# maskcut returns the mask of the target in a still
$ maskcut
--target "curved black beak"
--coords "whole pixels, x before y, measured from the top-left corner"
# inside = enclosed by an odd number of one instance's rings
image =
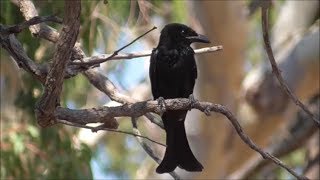
[[[209,39],[205,36],[200,34],[196,35],[198,36],[193,36],[185,37],[188,39],[192,42],[197,42],[206,43],[210,43]]]

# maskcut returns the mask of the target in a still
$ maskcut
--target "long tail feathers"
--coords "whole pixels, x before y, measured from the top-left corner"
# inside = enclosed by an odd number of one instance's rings
[[[202,171],[203,167],[200,162],[196,159],[191,150],[187,138],[184,123],[184,121],[187,111],[169,111],[164,113],[162,117],[167,135],[166,140],[167,146],[166,150],[165,155],[161,163],[156,170],[157,173],[161,173],[172,172],[177,166],[188,171]]]

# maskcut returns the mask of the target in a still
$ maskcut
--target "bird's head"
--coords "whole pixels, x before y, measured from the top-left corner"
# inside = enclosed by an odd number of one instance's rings
[[[209,39],[205,36],[197,33],[195,31],[189,27],[185,25],[177,23],[170,23],[172,24],[167,24],[162,30],[161,32],[159,44],[168,45],[173,45],[178,44],[189,45],[194,42],[210,43]]]

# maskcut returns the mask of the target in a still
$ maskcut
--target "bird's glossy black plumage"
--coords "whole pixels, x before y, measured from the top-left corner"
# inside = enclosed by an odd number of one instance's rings
[[[149,73],[152,87],[152,93],[155,100],[162,96],[164,99],[175,98],[188,98],[193,92],[193,90],[197,76],[197,69],[194,57],[194,51],[189,45],[194,42],[200,42],[209,43],[209,40],[204,36],[197,33],[186,25],[176,23],[172,23],[165,26],[161,32],[159,44],[153,51],[151,56]],[[190,149],[185,130],[184,123],[187,111],[183,110],[177,111],[167,111],[161,115],[166,133],[166,142],[167,146],[164,158],[156,170],[157,173],[172,172],[177,166],[188,171],[202,171],[203,167],[195,157]]]

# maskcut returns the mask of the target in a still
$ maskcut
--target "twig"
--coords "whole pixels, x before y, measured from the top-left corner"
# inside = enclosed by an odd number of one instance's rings
[[[18,33],[32,25],[38,24],[44,22],[49,22],[49,21],[58,23],[62,23],[62,19],[54,15],[50,15],[52,16],[46,16],[40,17],[42,16],[36,16],[32,18],[31,19],[19,24],[9,27],[8,28],[8,32],[11,33]]]
[[[74,123],[68,121],[57,119],[57,121],[56,122],[70,126],[82,128],[89,129],[93,131],[93,132],[97,132],[99,130],[103,130],[111,132],[120,133],[129,135],[141,138],[146,139],[149,141],[159,145],[162,146],[166,147],[166,145],[162,143],[158,142],[140,134],[138,134],[136,133],[114,129],[109,128],[101,126],[95,127],[93,127],[85,125]]]
[[[156,29],[157,29],[157,27],[153,27],[153,28],[144,33],[133,40],[129,43],[117,50],[112,53],[114,54],[109,55],[106,57],[102,59],[94,59],[96,60],[86,62],[86,59],[85,62],[72,62],[69,64],[76,64],[88,66],[93,66],[107,61],[111,59],[117,55],[118,55],[118,53],[135,42],[139,39],[141,38],[150,32]]]
[[[158,157],[156,155],[150,146],[144,141],[143,140],[143,139],[138,136],[136,136],[137,141],[138,141],[141,146],[150,157],[159,164],[161,163],[161,159]],[[139,130],[137,124],[136,119],[137,118],[133,117],[132,116],[131,121],[133,128],[133,130],[135,133],[140,135],[141,134]],[[175,180],[177,180],[181,179],[179,175],[173,171],[169,173]]]
[[[305,144],[306,140],[310,138],[318,129],[314,125],[313,121],[306,121],[308,115],[301,108],[294,119],[288,124],[285,129],[286,133],[283,136],[283,131],[279,134],[272,144],[265,148],[267,151],[278,157],[281,157],[288,154],[301,147]],[[240,168],[227,177],[227,179],[248,179],[258,172],[267,165],[270,164],[270,161],[265,161],[256,155],[249,160]],[[319,110],[318,106],[320,101],[320,96],[318,95],[311,99],[308,103],[308,108],[314,113],[319,115]]]
[[[152,52],[151,50],[143,52],[127,53],[119,54],[115,56],[111,56],[114,54],[103,54],[95,56],[84,58],[82,62],[76,61],[69,63],[71,64],[77,65],[81,65],[92,66],[101,63],[111,60],[117,60],[130,59],[142,57],[150,56]],[[193,51],[197,54],[208,53],[222,50],[223,48],[222,44],[217,46],[215,46],[198,49],[197,49]]]
[[[288,171],[288,172],[294,176],[299,179],[308,179],[308,178],[302,175],[299,175],[293,170],[289,167],[287,166],[280,160],[279,159],[258,147],[248,136],[244,133],[242,128],[239,123],[235,117],[228,109],[221,105],[217,105],[211,104],[211,106],[209,106],[202,110],[205,111],[209,108],[212,111],[218,112],[226,116],[228,119],[232,124],[240,137],[249,147],[259,153],[264,159],[268,159],[272,161],[272,162]],[[196,104],[196,108],[198,109]]]
[[[266,1],[266,4],[262,5],[262,13],[261,15],[262,19],[262,23],[263,37],[266,50],[268,56],[270,61],[273,73],[277,78],[279,82],[281,87],[295,104],[305,111],[309,116],[315,122],[318,127],[319,128],[320,128],[320,124],[319,117],[316,117],[299,99],[292,93],[290,89],[285,82],[285,81],[282,76],[275,60],[272,49],[270,44],[268,30],[268,14],[269,6],[270,6]]]

